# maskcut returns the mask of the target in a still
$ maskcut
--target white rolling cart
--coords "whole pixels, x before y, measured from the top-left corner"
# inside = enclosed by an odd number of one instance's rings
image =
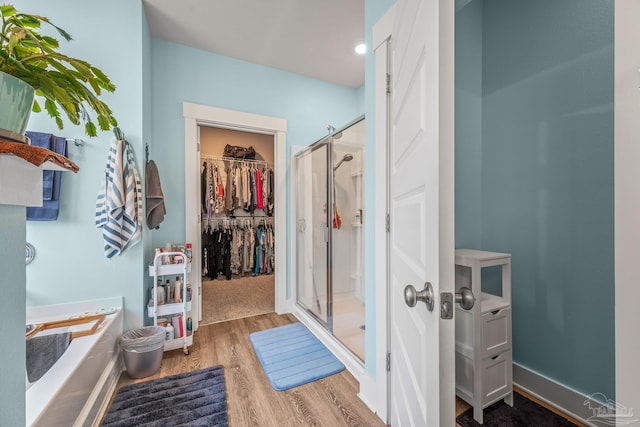
[[[502,399],[510,406],[513,406],[512,371],[511,302],[511,254],[465,249],[455,250],[456,277],[455,281],[456,293],[463,287],[470,288],[476,297],[476,304],[468,311],[456,305],[455,322],[456,394],[473,407],[473,417],[478,423],[483,424],[483,409]],[[494,294],[482,292],[481,269],[487,267],[501,267],[502,289]]]
[[[188,298],[187,284],[188,276],[191,266],[185,254],[181,252],[164,252],[155,256],[153,264],[149,266],[149,275],[153,277],[153,304],[147,304],[148,316],[153,318],[153,325],[158,325],[158,317],[168,316],[170,322],[173,316],[182,316],[181,321],[183,336],[170,340],[165,341],[164,351],[172,350],[182,348],[185,355],[189,353],[188,347],[192,345],[193,341],[193,332],[188,333],[187,328],[187,319],[191,310],[191,302]],[[164,304],[158,305],[157,290],[157,284],[159,278],[163,279],[165,276],[174,278],[181,275],[182,285],[181,293],[182,297],[182,302],[173,302],[172,298]],[[182,263],[166,264],[162,262],[165,257],[182,257]]]

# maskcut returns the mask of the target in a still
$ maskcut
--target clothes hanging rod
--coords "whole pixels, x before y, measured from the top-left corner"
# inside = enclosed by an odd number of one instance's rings
[[[263,164],[270,166],[272,162],[263,161],[265,160],[243,159],[235,158],[220,156],[205,155],[201,155],[199,160],[213,160],[228,161],[243,162],[247,162]]]
[[[206,218],[202,220],[208,226],[236,226],[240,225],[241,226],[250,224],[255,226],[263,224],[264,225],[275,225],[275,220],[271,217],[237,217],[233,218]]]
[[[237,220],[258,221],[274,221],[274,216],[232,216],[225,215],[209,218],[203,218],[203,221],[233,221]]]

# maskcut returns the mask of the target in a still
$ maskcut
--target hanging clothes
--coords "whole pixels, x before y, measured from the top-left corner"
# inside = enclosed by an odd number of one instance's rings
[[[254,221],[249,219],[233,220],[230,226],[224,219],[224,225],[219,223],[212,227],[205,225],[201,238],[202,250],[202,277],[208,276],[212,280],[225,278],[230,280],[233,275],[240,276],[250,273],[253,277],[259,274],[271,274],[274,270],[274,235],[272,225],[264,225],[254,226],[246,221]]]
[[[221,216],[228,216],[232,217],[236,215],[236,209],[241,209],[253,215],[256,210],[261,210],[268,216],[272,216],[274,205],[273,201],[274,173],[270,165],[266,164],[261,168],[257,167],[255,162],[243,160],[219,160],[206,156],[202,164],[201,179],[202,218],[211,219]]]
[[[219,214],[223,213],[225,201],[225,191],[223,181],[220,172],[220,167],[216,161],[214,168],[215,177],[214,175],[215,183],[215,194],[214,213]]]
[[[233,194],[234,190],[233,185],[233,176],[232,167],[230,162],[225,161],[226,182],[225,191],[226,195],[225,200],[225,211],[230,215],[233,211]]]
[[[273,215],[273,169],[265,162],[219,158],[212,156],[203,156],[201,166],[202,237],[202,276],[212,279],[229,279],[233,276],[271,274],[273,270],[272,226],[266,224],[262,212],[268,216]]]
[[[255,173],[256,179],[256,207],[259,209],[263,209],[264,207],[263,190],[263,186],[261,174],[260,169],[256,169]]]

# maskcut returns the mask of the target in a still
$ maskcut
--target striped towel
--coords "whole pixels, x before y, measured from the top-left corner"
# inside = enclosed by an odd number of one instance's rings
[[[142,190],[140,178],[136,167],[131,147],[125,140],[118,140],[112,142],[109,152],[104,178],[98,194],[96,205],[96,226],[102,229],[103,233],[105,256],[110,258],[117,254],[121,254],[124,250],[135,245],[141,240],[142,208]]]

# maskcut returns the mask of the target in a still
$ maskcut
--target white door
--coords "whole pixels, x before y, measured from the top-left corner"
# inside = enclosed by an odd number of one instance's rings
[[[391,384],[390,409],[392,426],[454,426],[455,397],[454,380],[454,321],[440,319],[440,292],[454,292],[453,122],[453,56],[454,2],[450,0],[398,0],[396,7],[396,18],[391,40],[391,96],[389,169],[390,185],[390,280],[389,284]],[[405,302],[405,287],[412,284],[418,292],[424,288],[426,282],[430,282],[433,288],[434,311],[429,311],[421,300],[412,308]]]

